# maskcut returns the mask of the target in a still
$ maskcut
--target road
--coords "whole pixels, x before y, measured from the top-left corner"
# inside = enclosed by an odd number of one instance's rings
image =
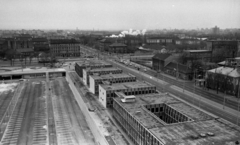
[[[170,83],[164,83],[164,90],[165,92],[169,92],[174,95],[196,106],[201,106],[199,107],[209,112],[227,120],[232,123],[235,124],[237,123],[237,117],[232,115],[228,113],[226,113],[221,110],[220,110],[213,106],[211,106],[203,102],[199,101],[199,99],[198,98],[190,97],[180,91],[175,90],[171,88],[172,84]],[[156,86],[159,91],[163,91],[163,86],[161,82],[159,82],[155,79],[154,78],[156,77],[145,77],[147,76],[142,74],[145,72],[135,70],[131,68],[125,66],[121,64],[117,63],[113,61],[108,61],[110,62],[116,67],[122,68],[121,69],[125,72],[127,72],[132,74],[136,76],[138,80],[144,80]],[[240,121],[238,125],[240,126]]]

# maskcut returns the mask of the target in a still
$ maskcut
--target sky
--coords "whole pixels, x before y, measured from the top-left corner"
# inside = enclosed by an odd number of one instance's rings
[[[69,29],[90,30],[110,30],[139,29],[185,29],[210,28],[217,26],[222,29],[229,28],[239,28],[240,24],[240,0],[0,0],[0,29]]]

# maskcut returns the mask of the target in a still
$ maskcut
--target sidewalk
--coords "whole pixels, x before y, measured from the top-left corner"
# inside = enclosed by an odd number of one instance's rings
[[[208,89],[204,87],[201,87],[197,85],[195,87],[203,90],[204,91],[205,91],[214,95],[220,96],[220,97],[224,98],[225,96],[225,99],[233,101],[237,103],[238,103],[239,100],[240,102],[240,97],[239,99],[235,96],[233,96],[223,93],[219,91],[218,90],[218,94],[216,90]]]
[[[194,99],[199,100],[202,102],[204,102],[204,103],[214,107],[220,110],[222,110],[227,113],[237,117],[239,113],[239,111],[232,109],[226,106],[223,109],[223,105],[210,100],[203,97],[195,94],[191,92],[184,90],[183,92],[183,89],[173,85],[169,87],[175,90],[185,94],[189,96],[189,97],[193,97]]]

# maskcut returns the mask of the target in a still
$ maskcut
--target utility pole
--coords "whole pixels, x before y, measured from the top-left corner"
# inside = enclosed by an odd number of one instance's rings
[[[240,82],[238,82],[238,96],[237,94],[238,100],[238,110],[237,114],[238,112],[237,117],[237,127],[239,123],[240,111],[240,102],[239,93],[239,89],[240,85],[239,84]]]

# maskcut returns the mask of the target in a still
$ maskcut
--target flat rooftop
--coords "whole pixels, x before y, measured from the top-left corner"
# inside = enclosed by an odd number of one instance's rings
[[[84,69],[87,70],[89,72],[94,72],[92,73],[96,72],[107,71],[112,71],[121,70],[121,69],[113,67],[109,67],[105,68],[100,68],[88,69]]]
[[[184,50],[184,52],[197,53],[211,53],[213,51],[209,50]]]
[[[131,78],[136,76],[133,75],[124,73],[119,73],[121,74],[114,74],[100,75],[91,75],[91,77],[95,80],[110,79],[126,78]]]
[[[202,110],[193,107],[167,94],[149,94],[145,95],[136,95],[136,101],[134,102],[125,103],[121,102],[121,97],[114,98],[123,108],[137,120],[146,128],[161,140],[167,145],[178,144],[190,144],[188,145],[197,144],[208,144],[212,142],[219,145],[227,143],[229,141],[234,141],[239,140],[240,134],[240,128],[236,129],[229,123],[221,119],[216,118],[210,114]],[[151,115],[150,111],[144,109],[144,106],[149,105],[155,105],[157,104],[166,104],[170,107],[184,115],[192,119],[191,121],[175,123],[171,124],[164,124],[160,121]],[[196,139],[195,137],[203,133],[207,133],[210,132],[214,134],[214,136],[207,136],[204,138],[200,138]]]
[[[66,70],[62,68],[49,69],[45,68],[27,68],[25,69],[20,69],[9,71],[1,72],[0,75],[13,75],[20,74],[18,75],[23,74],[30,74],[41,73],[52,72],[56,73],[54,72],[66,72]]]
[[[104,84],[100,84],[102,88],[104,88],[106,90],[123,90],[127,89],[142,88],[151,87],[155,87],[155,86],[151,84],[146,82],[137,81],[135,82],[130,82],[122,83],[110,84],[112,85]]]
[[[86,66],[84,67],[93,66],[106,66],[104,65],[108,66],[106,65],[113,66],[111,64],[106,62],[102,60],[96,59],[83,59],[85,60],[77,61],[76,64],[78,64],[80,66]]]

